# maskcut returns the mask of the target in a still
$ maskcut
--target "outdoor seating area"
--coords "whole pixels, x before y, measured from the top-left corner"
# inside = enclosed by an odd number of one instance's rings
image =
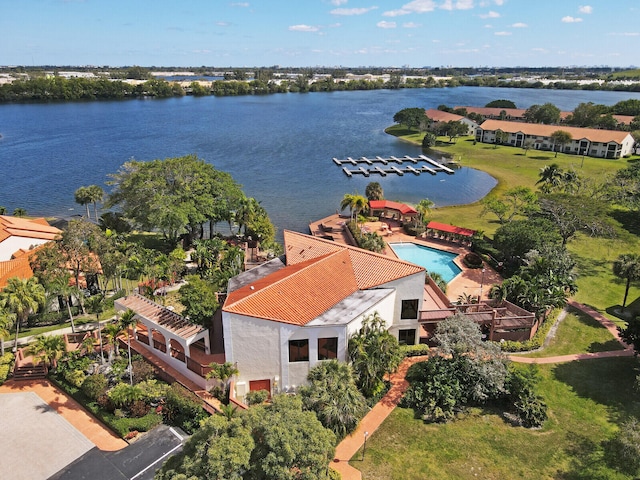
[[[477,233],[475,230],[465,228],[433,221],[432,221],[427,224],[424,236],[426,238],[431,238],[444,241],[458,243],[465,246],[471,246],[473,236]]]

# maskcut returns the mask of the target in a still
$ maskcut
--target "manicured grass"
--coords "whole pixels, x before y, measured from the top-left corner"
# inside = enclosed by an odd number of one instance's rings
[[[498,184],[490,194],[499,196],[507,190],[520,185],[537,190],[536,182],[541,168],[555,162],[564,170],[575,169],[581,176],[601,181],[617,170],[637,161],[640,157],[613,160],[585,157],[583,164],[581,156],[570,155],[559,153],[556,158],[553,152],[530,150],[526,153],[520,148],[478,143],[474,145],[472,137],[462,137],[454,143],[441,142],[434,148],[449,154],[463,166],[479,169],[488,173],[498,180]],[[592,307],[604,314],[614,306],[621,304],[624,294],[624,283],[612,274],[612,264],[619,254],[640,251],[640,220],[631,212],[615,211],[612,219],[616,228],[616,237],[612,239],[594,238],[579,234],[567,244],[577,262],[578,290],[575,299]],[[437,208],[432,211],[429,219],[479,230],[491,237],[500,225],[492,215],[480,216],[483,208],[480,201],[472,204]],[[399,126],[387,128],[387,133],[394,135],[411,134],[402,138],[420,145],[422,136]],[[640,297],[640,288],[636,284],[630,289],[628,304]],[[614,316],[608,315],[613,321],[617,320]]]
[[[630,478],[608,467],[603,459],[602,442],[610,437],[616,429],[616,424],[629,415],[640,415],[640,403],[632,387],[638,368],[635,358],[613,358],[540,366],[541,381],[540,390],[549,407],[549,419],[541,430],[529,430],[509,425],[496,410],[473,409],[471,413],[445,425],[426,424],[414,418],[412,410],[397,408],[378,430],[368,439],[365,460],[361,461],[362,452],[357,452],[350,464],[362,471],[364,480],[463,479],[575,479],[597,478],[620,479]]]
[[[542,351],[526,355],[524,356],[537,358],[584,353],[592,353],[604,351],[619,350],[624,349],[621,345],[605,327],[588,315],[571,308],[569,312],[559,325],[555,335],[548,345]]]

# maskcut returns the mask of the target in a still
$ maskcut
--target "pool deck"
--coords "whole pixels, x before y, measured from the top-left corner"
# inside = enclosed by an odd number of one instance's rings
[[[387,244],[383,254],[398,258],[388,244],[402,242],[419,244],[460,255],[454,261],[462,271],[448,285],[446,295],[451,301],[457,301],[458,297],[465,294],[472,296],[480,296],[484,299],[488,298],[487,294],[491,286],[502,282],[502,277],[488,265],[485,264],[484,273],[479,269],[469,269],[462,263],[462,257],[471,250],[467,247],[456,243],[432,238],[418,238],[406,234],[398,222],[390,219],[385,219],[385,221],[367,222],[363,225],[363,231],[375,232],[381,235]],[[335,214],[311,223],[310,230],[314,236],[331,236],[335,242],[351,245],[350,238],[344,231],[345,225],[349,220],[348,216]],[[429,288],[425,288],[425,306],[439,308],[439,302],[431,293]]]

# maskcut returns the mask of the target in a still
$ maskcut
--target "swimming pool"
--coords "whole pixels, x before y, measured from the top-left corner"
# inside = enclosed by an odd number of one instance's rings
[[[416,264],[425,268],[429,272],[435,272],[439,274],[443,277],[444,281],[448,283],[456,277],[462,270],[452,261],[459,255],[413,243],[393,243],[389,245],[400,259]]]

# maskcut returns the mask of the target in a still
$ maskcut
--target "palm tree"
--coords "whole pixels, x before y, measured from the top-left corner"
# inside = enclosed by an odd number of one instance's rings
[[[57,367],[57,361],[66,351],[66,346],[62,335],[40,335],[35,338],[35,342],[29,347],[28,352],[36,357],[37,360],[44,362],[47,367]]]
[[[23,208],[19,208],[21,207],[14,209],[13,216],[18,217],[24,217],[27,215],[27,211]]]
[[[104,195],[104,190],[98,185],[90,185],[87,189],[87,196],[90,203],[93,203],[95,219],[98,220],[97,206],[97,202],[102,202]]]
[[[136,312],[130,309],[128,309],[120,315],[120,323],[122,327],[127,333],[128,355],[130,385],[133,385],[133,374],[131,356],[130,328],[134,328],[137,323],[137,319],[135,318]]]
[[[636,254],[622,254],[613,262],[613,273],[619,278],[626,280],[626,284],[624,297],[622,307],[624,312],[630,286],[633,281],[640,280],[640,255]]]
[[[96,314],[98,329],[100,351],[101,361],[104,364],[103,344],[102,339],[102,330],[99,316],[104,310],[104,297],[101,295],[96,295],[88,298],[88,307],[91,312]]]
[[[75,202],[81,205],[84,205],[86,209],[86,214],[87,218],[90,218],[89,205],[91,202],[91,193],[88,187],[80,186],[74,193]]]
[[[63,297],[67,308],[72,330],[72,333],[75,333],[75,327],[74,320],[71,308],[72,300],[71,300],[73,296],[77,296],[79,299],[82,293],[78,287],[69,285],[69,276],[63,276],[50,284],[49,288],[50,292]]]
[[[104,326],[103,331],[107,339],[107,344],[111,346],[108,356],[108,363],[112,363],[114,355],[119,356],[119,348],[117,338],[118,336],[123,330],[122,326],[118,323],[110,323]]]
[[[222,364],[214,363],[209,364],[211,371],[207,373],[206,378],[209,379],[218,379],[224,384],[225,388],[225,398],[228,399],[230,391],[230,385],[228,381],[235,375],[239,374],[239,371],[236,366],[236,365],[230,362],[226,362]]]
[[[560,186],[562,182],[563,176],[563,172],[559,165],[555,163],[545,166],[540,169],[539,179],[535,185],[542,184],[541,189],[543,192],[548,193]]]
[[[14,277],[7,280],[7,285],[0,293],[0,306],[10,313],[15,314],[16,320],[16,333],[14,345],[14,350],[17,351],[17,344],[20,326],[25,322],[30,314],[37,312],[40,307],[45,303],[46,296],[44,287],[38,281],[34,276],[27,280]]]
[[[381,185],[377,182],[370,182],[365,189],[365,195],[369,201],[374,200],[382,200],[384,197],[384,193]]]
[[[427,198],[423,199],[417,204],[416,209],[420,215],[420,220],[423,224],[427,224],[428,217],[431,212],[431,210],[434,206],[434,202]]]
[[[5,352],[4,341],[10,334],[10,330],[14,324],[16,316],[8,312],[3,309],[0,309],[0,356],[4,356]]]

